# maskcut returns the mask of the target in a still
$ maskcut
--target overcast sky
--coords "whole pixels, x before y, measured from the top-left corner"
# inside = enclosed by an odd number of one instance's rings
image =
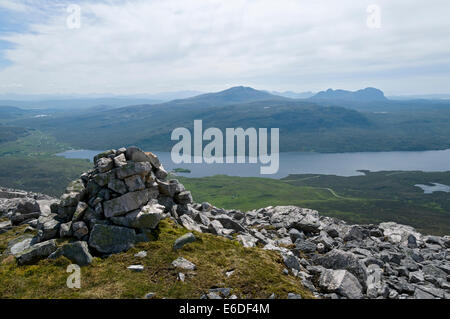
[[[185,90],[216,91],[240,84],[266,90],[318,91],[329,88],[339,88],[353,90],[369,86],[383,89],[388,95],[402,94],[450,93],[450,0],[341,0],[337,1],[307,0],[137,0],[123,1],[0,0],[0,93],[34,94],[103,93],[130,94]],[[380,28],[374,28],[376,19],[367,25],[368,16],[376,13],[367,13],[367,7],[375,3],[381,10]],[[67,9],[70,4],[77,4],[81,9],[81,23],[77,29],[77,20]]]

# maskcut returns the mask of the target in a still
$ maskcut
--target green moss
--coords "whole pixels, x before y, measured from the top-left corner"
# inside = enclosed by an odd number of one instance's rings
[[[214,286],[230,287],[239,297],[256,298],[267,298],[272,292],[285,299],[289,292],[301,294],[305,298],[312,298],[312,294],[301,286],[299,278],[283,275],[284,264],[278,253],[257,248],[244,248],[238,242],[207,234],[195,234],[198,240],[176,251],[171,250],[175,239],[186,233],[186,229],[176,226],[169,220],[163,220],[156,231],[152,231],[152,241],[140,244],[125,253],[113,255],[105,259],[95,258],[90,266],[82,267],[81,289],[75,290],[67,288],[66,281],[69,274],[65,271],[70,262],[64,258],[53,260],[42,260],[37,265],[27,266],[19,266],[15,263],[0,264],[0,298],[142,298],[147,292],[155,292],[158,298],[198,298]],[[198,265],[194,275],[188,272],[184,283],[176,280],[178,271],[171,266],[171,262],[181,256]],[[144,271],[138,273],[130,271],[126,268],[132,264],[141,264],[145,266]],[[141,250],[148,251],[148,256],[142,259],[133,256]],[[227,278],[225,272],[234,269],[234,274]],[[5,232],[0,238],[1,242]]]

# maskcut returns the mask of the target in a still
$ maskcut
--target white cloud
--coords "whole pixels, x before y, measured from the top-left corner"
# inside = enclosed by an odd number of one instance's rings
[[[24,4],[17,1],[11,0],[0,0],[0,8],[3,8],[9,10],[23,12],[27,11],[28,9],[27,5]]]
[[[448,54],[450,21],[447,15],[450,5],[447,0],[435,0],[432,6],[424,0],[333,1],[269,0],[142,0],[136,1],[81,1],[82,14],[81,29],[69,29],[66,25],[67,13],[64,6],[53,7],[52,14],[38,24],[30,25],[30,32],[0,37],[16,44],[4,54],[13,64],[0,71],[0,82],[22,83],[23,87],[15,89],[19,93],[92,93],[96,92],[127,93],[146,93],[170,90],[196,89],[204,91],[221,89],[233,85],[251,85],[263,89],[317,90],[332,87],[355,89],[365,86],[376,86],[392,93],[450,92],[450,58]],[[381,29],[368,29],[366,7],[375,2],[382,8]]]

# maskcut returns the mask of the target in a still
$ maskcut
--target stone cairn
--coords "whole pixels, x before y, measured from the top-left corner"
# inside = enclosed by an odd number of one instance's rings
[[[175,205],[184,205],[192,203],[192,195],[176,180],[166,181],[167,173],[156,156],[150,152],[144,152],[136,146],[103,152],[94,157],[95,168],[79,176],[80,178],[70,183],[59,201],[52,201],[47,212],[38,212],[39,206],[28,216],[38,218],[35,225],[39,233],[28,242],[33,247],[16,256],[19,264],[29,264],[49,254],[51,258],[63,255],[87,265],[92,259],[92,255],[104,256],[129,250],[136,242],[148,241],[149,231],[155,229],[161,219],[167,217],[166,213]],[[56,238],[70,238],[79,242],[57,249]],[[23,218],[24,214],[15,214]]]

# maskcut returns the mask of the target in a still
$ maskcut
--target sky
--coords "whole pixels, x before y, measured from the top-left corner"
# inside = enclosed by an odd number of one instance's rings
[[[314,0],[111,0],[81,1],[49,0],[0,0],[0,94],[141,94],[183,90],[216,91],[239,85],[272,91],[315,92],[329,88],[355,90],[366,87],[376,87],[391,95],[450,93],[450,0],[344,0],[334,1]]]

